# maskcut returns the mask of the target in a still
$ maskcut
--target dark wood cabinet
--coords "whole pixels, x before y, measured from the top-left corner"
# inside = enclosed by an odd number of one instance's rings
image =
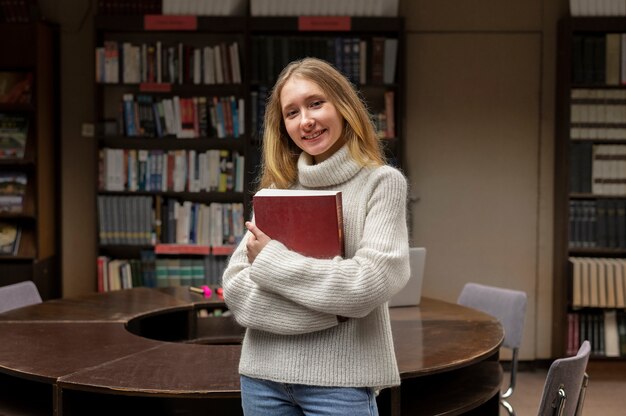
[[[3,147],[13,139],[19,141],[25,138],[24,150],[12,155],[5,153],[0,159],[0,175],[4,180],[13,177],[26,182],[24,192],[20,195],[4,187],[1,193],[3,200],[0,210],[0,221],[3,225],[3,230],[15,230],[18,237],[17,246],[13,252],[0,255],[0,286],[24,280],[33,280],[37,285],[44,299],[60,297],[58,208],[59,204],[58,171],[58,123],[60,118],[58,100],[58,27],[42,23],[0,24],[0,38],[7,40],[0,43],[0,70],[3,82],[0,102],[0,125]],[[12,84],[12,76],[23,76],[27,84]],[[23,123],[22,128],[12,131],[10,126]],[[11,206],[10,198],[18,198],[22,201]],[[25,85],[25,91],[18,91],[20,85]]]

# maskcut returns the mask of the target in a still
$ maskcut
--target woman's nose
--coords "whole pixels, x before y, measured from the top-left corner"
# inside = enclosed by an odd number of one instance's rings
[[[301,126],[304,128],[309,128],[314,125],[314,120],[307,112],[303,112],[302,115],[301,122]]]

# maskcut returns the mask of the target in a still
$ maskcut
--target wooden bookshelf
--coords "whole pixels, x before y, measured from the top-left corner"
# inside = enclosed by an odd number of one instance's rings
[[[59,297],[61,289],[58,268],[59,251],[58,234],[58,169],[57,165],[58,137],[58,27],[33,21],[31,23],[0,24],[0,36],[11,41],[0,43],[0,72],[18,74],[30,74],[30,92],[16,102],[10,99],[0,104],[0,114],[27,120],[26,141],[23,157],[7,157],[0,159],[0,174],[4,175],[16,173],[27,180],[20,209],[14,212],[0,211],[0,221],[20,229],[19,248],[12,254],[0,255],[0,286],[25,280],[34,280],[44,299]]]
[[[215,263],[224,264],[226,254],[213,254],[212,246],[221,246],[243,234],[243,219],[249,215],[246,208],[249,204],[247,155],[249,140],[247,120],[238,113],[246,113],[248,84],[241,72],[245,65],[247,42],[245,34],[247,20],[243,17],[128,15],[124,16],[97,16],[95,23],[96,49],[114,42],[119,67],[114,71],[117,81],[96,76],[96,122],[102,127],[97,128],[99,179],[96,195],[99,204],[98,225],[99,244],[97,254],[113,261],[123,259],[134,264],[139,258],[143,285],[214,284],[218,279]],[[108,159],[101,156],[110,149],[124,154],[119,167],[107,167]],[[189,278],[189,262],[204,268],[205,282],[200,281],[196,269],[193,280]],[[151,98],[152,116],[140,112],[140,96]],[[107,180],[120,169],[124,170],[121,187],[112,187]],[[239,225],[220,235],[211,235],[210,225],[221,230],[226,221]],[[174,124],[164,116],[157,120],[156,114],[167,111],[171,101]],[[123,97],[131,95],[135,116],[130,116]],[[134,200],[149,204],[138,214],[132,206]],[[190,127],[183,119],[190,108],[195,114]],[[183,225],[182,215],[189,216],[185,221],[191,224],[203,222],[204,226],[190,227]],[[175,248],[195,246],[205,254],[201,255],[190,248],[177,252]],[[209,67],[204,65],[209,55],[218,63]],[[135,222],[145,223],[140,230],[132,229]],[[125,238],[139,231],[142,239]],[[141,64],[130,63],[138,54]],[[139,132],[128,129],[133,121]],[[100,68],[107,65],[107,56]],[[149,156],[143,162],[141,154]],[[122,224],[112,224],[119,219]]]
[[[350,51],[350,67],[354,72],[360,64],[364,69],[354,81],[367,102],[374,116],[380,119],[387,115],[389,106],[393,109],[394,134],[387,134],[384,125],[379,133],[390,164],[403,166],[404,106],[404,27],[402,18],[325,18],[325,22],[339,19],[342,27],[328,30],[306,29],[299,17],[201,16],[177,16],[103,15],[95,19],[95,43],[97,48],[116,41],[120,67],[115,81],[104,79],[96,83],[95,115],[98,146],[99,174],[96,197],[100,201],[110,198],[127,199],[144,196],[152,199],[152,209],[157,212],[157,205],[168,200],[206,204],[243,204],[241,223],[251,215],[251,196],[255,193],[254,184],[261,158],[259,126],[265,94],[272,86],[272,81],[286,63],[267,49],[263,39],[280,40],[281,44],[292,50],[315,39],[343,45],[347,41],[358,40],[357,46],[363,49],[362,58]],[[149,189],[139,186],[112,188],[103,183],[105,167],[100,154],[105,149],[116,149],[125,152],[124,160],[131,151],[166,152],[181,150],[199,153],[221,149],[244,157],[242,187],[226,191],[211,188],[195,190],[168,187]],[[177,138],[175,134],[141,134],[134,136],[126,129],[126,121],[120,112],[125,94],[153,96],[153,102],[174,97],[232,97],[242,101],[245,117],[241,120],[239,137],[216,137],[215,133],[188,139]],[[193,81],[172,80],[164,74],[170,69],[163,68],[161,82],[154,78],[138,80],[123,72],[130,60],[121,58],[124,43],[147,46],[161,42],[160,50],[181,44],[197,48],[237,42],[238,48],[240,81],[206,84],[207,76],[203,59],[202,76]],[[196,244],[196,241],[174,241],[162,234],[167,220],[162,214],[160,225],[151,217],[154,238],[133,243],[107,239],[107,226],[101,227],[106,208],[99,208],[97,235],[100,235],[97,255],[116,259],[135,259],[163,244]],[[233,238],[225,237],[221,244],[199,243],[211,247],[211,255],[220,266],[215,266],[207,283],[213,285],[217,284],[226,259],[232,252]],[[387,82],[383,81],[384,56],[373,57],[374,43],[384,44],[385,38],[395,50],[388,74]],[[310,56],[323,57],[336,64],[333,59],[302,49],[289,55],[290,60]],[[152,267],[174,259],[176,255],[157,253]],[[179,253],[180,260],[194,259],[187,253]],[[263,61],[263,79],[259,79],[260,57]],[[100,63],[95,78],[106,71]],[[162,53],[161,65],[171,60]],[[128,174],[119,179],[127,182]],[[390,98],[385,102],[386,92]]]
[[[620,278],[626,280],[626,276],[621,269],[626,258],[626,228],[623,209],[626,205],[626,159],[619,154],[605,155],[604,152],[626,150],[625,119],[615,114],[626,113],[626,89],[621,67],[624,63],[621,54],[626,42],[626,17],[595,18],[565,18],[559,22],[557,74],[554,227],[553,356],[568,354],[585,338],[592,342],[592,359],[624,360],[626,353],[623,346],[618,345],[616,357],[613,331],[618,331],[617,337],[619,342],[619,326],[625,326],[623,282],[618,285]],[[606,46],[618,40],[617,50]],[[613,313],[617,314],[617,322],[610,323]],[[579,259],[583,261],[580,267],[574,265]],[[614,59],[606,57],[615,53]]]

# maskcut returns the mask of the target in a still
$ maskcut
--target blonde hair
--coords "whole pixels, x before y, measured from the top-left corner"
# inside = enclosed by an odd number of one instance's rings
[[[263,159],[259,184],[260,188],[272,186],[279,188],[288,188],[297,181],[297,160],[302,151],[293,143],[286,130],[283,118],[280,97],[283,88],[287,81],[296,75],[317,84],[345,121],[342,134],[353,159],[362,166],[370,165],[379,166],[385,164],[382,148],[377,136],[369,113],[362,99],[347,78],[330,64],[318,58],[306,58],[289,63],[280,73],[266,104],[264,123],[263,144]]]

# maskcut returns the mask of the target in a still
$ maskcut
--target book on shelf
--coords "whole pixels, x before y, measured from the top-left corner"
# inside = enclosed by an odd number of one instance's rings
[[[37,0],[5,0],[0,2],[0,23],[26,23],[38,19],[39,15],[39,8]]]
[[[22,159],[24,156],[27,138],[29,121],[27,116],[18,114],[0,113],[0,159]]]
[[[31,72],[17,71],[0,71],[0,103],[11,104],[30,104],[32,96],[32,82],[33,78]]]
[[[0,172],[0,212],[17,213],[21,213],[23,209],[23,201],[26,189],[27,180],[27,176],[25,173],[17,172]]]
[[[570,312],[567,316],[568,325],[567,332],[567,355],[575,355],[582,340],[589,340],[592,346],[592,353],[594,356],[615,358],[622,357],[626,357],[626,311],[612,309],[602,311],[590,310],[579,312]]]
[[[261,189],[253,196],[253,206],[255,222],[258,228],[271,238],[281,242],[290,249],[306,256],[320,258],[331,258],[344,255],[344,235],[343,224],[342,195],[340,191],[295,190],[274,189]]]
[[[14,256],[18,254],[21,236],[22,231],[20,226],[12,223],[0,222],[0,255],[10,255]]]
[[[618,0],[569,0],[570,12],[573,17],[589,17],[612,16],[626,16],[626,3]]]
[[[396,17],[398,14],[399,0],[393,0],[347,1],[325,0],[319,0],[312,2],[290,2],[289,7],[285,7],[284,3],[273,0],[250,0],[250,14],[253,16],[325,16],[355,16]]]
[[[574,309],[578,309],[586,307],[613,308],[624,308],[626,295],[625,291],[626,287],[626,259],[602,258],[570,257],[569,260],[572,265],[571,282],[571,304]]]

